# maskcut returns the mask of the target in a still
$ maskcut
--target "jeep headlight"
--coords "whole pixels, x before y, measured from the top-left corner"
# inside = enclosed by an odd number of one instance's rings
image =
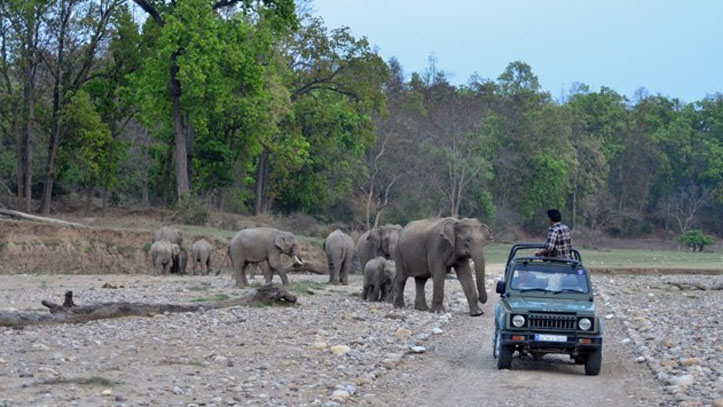
[[[520,315],[514,315],[512,319],[512,323],[514,327],[519,328],[525,325],[525,320],[524,316]]]
[[[585,331],[589,330],[592,326],[592,323],[590,319],[586,318],[582,318],[578,321],[578,325],[581,330]]]

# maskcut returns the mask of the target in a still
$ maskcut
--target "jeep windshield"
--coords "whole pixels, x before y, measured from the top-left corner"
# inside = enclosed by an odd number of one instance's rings
[[[585,294],[589,293],[589,287],[585,269],[579,268],[562,267],[558,268],[524,266],[514,270],[512,274],[510,288],[522,292],[538,291],[545,292],[550,292],[555,294],[564,293],[581,293]]]

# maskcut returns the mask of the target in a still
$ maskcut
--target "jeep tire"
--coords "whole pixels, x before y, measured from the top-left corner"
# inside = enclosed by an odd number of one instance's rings
[[[502,369],[510,369],[512,362],[513,349],[511,347],[503,346],[501,342],[501,334],[497,333],[495,340],[495,347],[497,359],[497,368],[501,370]]]
[[[601,367],[602,359],[602,349],[598,349],[590,352],[587,356],[585,363],[585,374],[591,376],[598,375],[600,371]]]

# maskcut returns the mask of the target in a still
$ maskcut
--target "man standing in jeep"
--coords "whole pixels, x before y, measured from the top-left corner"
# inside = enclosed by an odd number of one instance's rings
[[[565,225],[561,223],[561,214],[559,210],[555,209],[551,209],[547,211],[550,222],[550,226],[548,230],[546,248],[536,253],[535,255],[539,256],[565,258],[571,258],[571,249],[572,249],[570,229]]]

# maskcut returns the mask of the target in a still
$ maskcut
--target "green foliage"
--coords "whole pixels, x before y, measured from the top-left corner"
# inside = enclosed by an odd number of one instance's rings
[[[705,246],[708,246],[714,244],[714,239],[712,236],[704,234],[700,229],[690,229],[680,236],[680,242],[692,249],[692,251],[697,251],[702,252]]]
[[[173,216],[173,220],[179,223],[191,225],[204,225],[208,220],[210,216],[210,212],[207,206],[199,202],[196,198],[189,196],[183,196],[178,201],[176,205],[176,210]]]

